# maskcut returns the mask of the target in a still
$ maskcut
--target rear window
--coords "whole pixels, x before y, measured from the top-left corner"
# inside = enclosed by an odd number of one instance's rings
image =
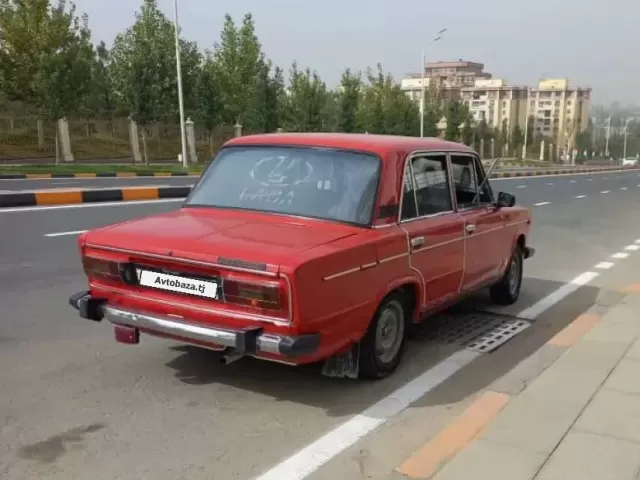
[[[187,202],[186,206],[205,206],[223,208],[232,208],[309,217],[365,225],[371,222],[380,171],[380,159],[374,155],[350,151],[301,147],[265,146],[226,147],[220,151],[195,188]]]

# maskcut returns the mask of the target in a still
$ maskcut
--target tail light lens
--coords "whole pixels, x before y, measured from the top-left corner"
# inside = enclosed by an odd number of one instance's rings
[[[282,292],[278,286],[274,285],[265,285],[248,283],[231,280],[224,280],[223,287],[224,297],[226,302],[268,310],[282,310],[283,306]]]
[[[120,275],[118,263],[111,261],[93,257],[83,256],[82,261],[83,267],[85,274],[88,278],[101,278],[111,280],[120,280]]]

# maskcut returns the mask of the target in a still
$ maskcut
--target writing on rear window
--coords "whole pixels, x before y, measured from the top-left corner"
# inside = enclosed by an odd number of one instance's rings
[[[365,224],[370,222],[378,184],[380,163],[379,159],[373,155],[349,151],[301,147],[263,146],[226,147],[216,157],[192,193],[187,205],[209,206],[224,208],[235,208]]]

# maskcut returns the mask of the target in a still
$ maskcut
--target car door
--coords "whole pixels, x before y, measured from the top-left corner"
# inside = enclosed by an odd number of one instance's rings
[[[458,295],[461,286],[464,260],[464,241],[463,222],[454,211],[448,168],[447,155],[443,153],[427,153],[408,156],[404,176],[400,226],[406,233],[409,246],[411,267],[418,272],[424,283],[423,309],[434,307]]]
[[[496,207],[490,185],[486,181],[479,193],[478,188],[484,181],[484,172],[481,162],[476,155],[465,153],[452,153],[450,157],[456,205],[456,209],[464,225],[465,243],[465,264],[462,288],[465,292],[482,286],[495,279],[502,269],[505,246],[504,224],[503,213]]]

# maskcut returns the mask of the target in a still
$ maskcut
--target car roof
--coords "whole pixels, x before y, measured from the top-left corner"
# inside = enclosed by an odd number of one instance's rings
[[[234,138],[226,142],[223,146],[266,145],[275,145],[298,146],[319,147],[363,151],[374,153],[382,157],[394,152],[403,152],[407,153],[418,150],[443,151],[459,151],[473,153],[473,149],[463,144],[430,137],[425,138],[405,136],[370,134],[348,133],[273,133],[269,134],[248,135]]]

